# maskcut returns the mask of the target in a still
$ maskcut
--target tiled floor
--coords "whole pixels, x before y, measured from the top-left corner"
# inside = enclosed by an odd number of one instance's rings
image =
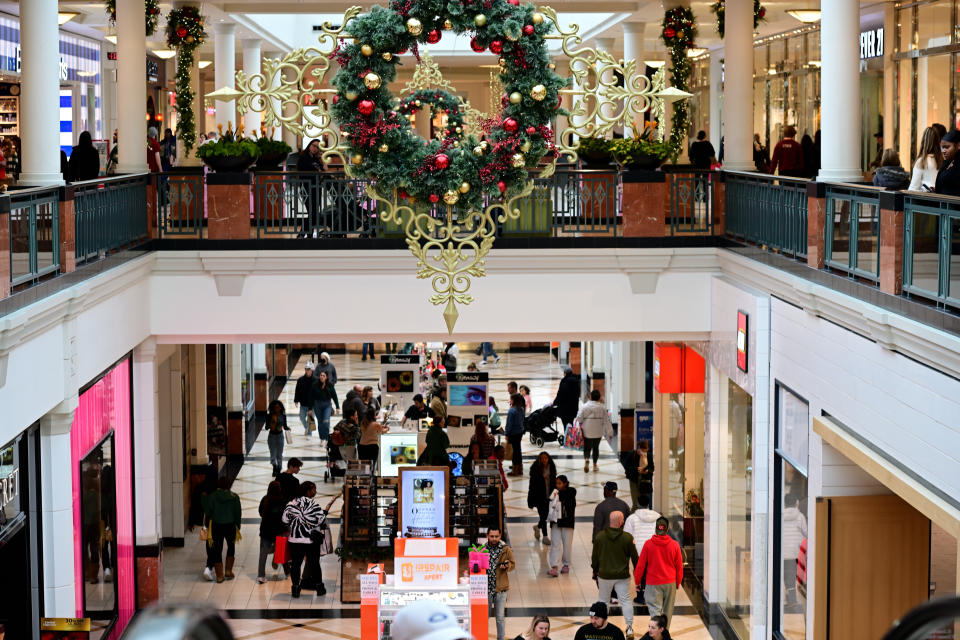
[[[204,549],[196,533],[189,534],[184,548],[164,551],[164,599],[172,601],[204,601],[227,611],[238,638],[270,637],[276,640],[297,637],[329,637],[345,640],[360,638],[357,618],[337,619],[330,615],[354,616],[357,605],[342,605],[339,601],[339,573],[336,555],[323,558],[321,564],[328,595],[320,598],[306,592],[300,599],[291,599],[288,580],[281,579],[267,566],[268,583],[256,584],[256,567],[259,548],[257,507],[271,476],[265,436],[261,433],[232,488],[241,498],[243,509],[243,539],[238,543],[236,579],[219,584],[203,581]],[[508,536],[518,562],[512,575],[507,607],[507,636],[512,638],[525,629],[532,614],[545,611],[552,615],[551,637],[555,640],[571,639],[579,625],[587,622],[587,608],[598,598],[589,563],[591,524],[594,505],[602,498],[602,482],[616,480],[627,490],[620,466],[608,444],[601,444],[600,472],[583,472],[582,453],[550,444],[543,448],[554,456],[558,472],[566,474],[578,492],[578,509],[571,572],[558,578],[546,577],[548,547],[533,538],[536,513],[526,508],[526,478],[511,478],[505,497]],[[545,353],[503,353],[499,366],[489,366],[491,392],[501,408],[507,406],[506,383],[511,379],[530,386],[535,408],[552,401],[561,372],[558,363]],[[317,440],[304,437],[293,401],[295,378],[300,375],[305,357],[281,395],[294,431],[294,444],[286,446],[284,457],[297,456],[306,461],[299,478],[316,481],[319,491],[318,500],[324,505],[339,489],[339,484],[323,482],[325,452]],[[375,385],[380,365],[361,361],[358,354],[334,355],[339,377],[338,390],[346,391],[354,382]],[[689,600],[682,591],[677,598],[678,613],[672,622],[672,636],[699,640],[711,637],[692,608]],[[540,451],[524,441],[525,465]],[[461,361],[473,361],[471,345],[462,344]],[[637,615],[634,630],[645,629],[647,618]],[[338,523],[340,504],[332,509],[331,517]],[[623,618],[614,616],[611,621],[623,627]],[[492,638],[497,636],[491,623]]]

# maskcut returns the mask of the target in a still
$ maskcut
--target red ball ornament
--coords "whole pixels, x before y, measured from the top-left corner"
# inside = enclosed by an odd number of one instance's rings
[[[501,180],[497,182],[497,186],[500,192],[503,193],[507,190],[507,186],[505,182]]]
[[[675,37],[676,33],[676,31],[672,28],[668,28],[664,30],[664,36],[667,38],[671,38]]]
[[[180,38],[184,38],[186,37],[188,33],[186,28],[182,27],[178,27],[176,31],[176,35]]]
[[[361,100],[358,106],[358,110],[361,114],[366,115],[370,115],[373,111],[375,107],[375,103],[371,100],[365,99]]]
[[[435,203],[439,202],[440,198],[439,195],[435,194],[430,194],[428,198],[431,203]]]
[[[406,54],[408,50],[407,47],[402,47],[398,52],[397,50],[396,55],[402,55]]]
[[[449,165],[449,157],[445,154],[442,153],[437,155],[434,161],[434,166],[438,169],[446,169]]]
[[[516,132],[518,128],[518,122],[513,118],[507,118],[504,120],[503,125],[504,130],[510,133]]]
[[[475,52],[480,53],[485,51],[486,47],[478,41],[476,37],[473,37],[470,42],[471,49]]]
[[[514,6],[519,6],[519,0],[507,0],[508,2],[508,4],[510,4]]]
[[[500,39],[496,39],[490,42],[489,48],[492,53],[497,54],[501,54],[503,47],[503,43]]]
[[[426,38],[428,43],[435,44],[441,40],[441,33],[439,30],[433,29],[428,34]]]
[[[335,94],[332,98],[332,102],[333,104],[337,104],[339,100],[339,96]]]
[[[398,190],[398,197],[401,199],[405,199],[409,198],[409,194],[404,190],[400,190],[399,192]]]
[[[533,135],[536,131],[536,128],[533,126],[528,126],[526,129],[526,133],[529,135]]]
[[[557,108],[560,108],[562,104],[562,96],[558,95],[557,98]]]
[[[530,36],[534,34],[534,29],[533,25],[525,25],[523,28],[523,32],[525,36]]]

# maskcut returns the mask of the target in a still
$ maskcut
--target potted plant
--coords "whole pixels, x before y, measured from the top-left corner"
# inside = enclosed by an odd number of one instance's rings
[[[204,143],[197,148],[196,155],[200,159],[215,172],[243,172],[260,156],[260,149],[253,140],[243,138],[243,128],[239,127],[235,134],[229,122],[227,132],[223,132],[222,126],[218,126],[219,136],[216,141]]]
[[[617,139],[610,142],[610,152],[615,161],[624,168],[628,170],[655,170],[666,160],[670,152],[670,146],[668,142],[655,140],[655,125],[649,122],[642,132],[638,132],[634,127],[634,137],[630,138]]]
[[[602,138],[582,137],[579,141],[579,146],[577,150],[578,155],[588,167],[595,168],[604,168],[608,166],[611,157],[609,149],[610,141]]]
[[[256,164],[256,169],[262,171],[276,171],[281,169],[284,161],[292,151],[290,145],[283,141],[274,140],[266,135],[266,130],[262,129],[255,141],[260,153],[259,157]]]

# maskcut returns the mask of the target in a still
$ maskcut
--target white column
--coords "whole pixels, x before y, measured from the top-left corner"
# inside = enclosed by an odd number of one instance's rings
[[[261,47],[262,41],[259,39],[244,39],[242,43],[243,71],[249,77],[253,75],[261,73]],[[244,117],[245,129],[251,134],[255,131],[259,130],[261,126],[261,112],[250,110],[245,113]]]
[[[174,346],[172,355],[165,360],[158,356],[158,375],[159,423],[161,458],[161,465],[159,474],[161,497],[161,528],[160,532],[163,537],[184,538],[184,489],[183,466],[184,462],[183,431],[183,395],[181,391],[182,361],[182,351],[186,347]]]
[[[59,28],[57,16],[58,0],[30,0],[20,5],[21,76],[22,80],[21,107],[22,172],[18,181],[23,185],[38,186],[62,184],[63,178],[60,172],[59,93]]]
[[[723,129],[725,138],[724,155],[724,167],[733,170],[751,170],[755,168],[752,160],[753,114],[753,0],[729,0],[726,4],[724,48],[725,63],[723,104],[727,105],[724,115]],[[719,154],[718,143],[716,147]]]
[[[157,371],[157,348],[156,339],[151,337],[136,347],[133,354],[134,429],[136,435],[134,439],[135,503],[136,542],[137,546],[155,544],[159,541],[160,523],[160,479],[159,402]]]
[[[206,465],[209,461],[207,450],[207,415],[206,358],[205,345],[189,345],[189,376],[190,416],[189,414],[191,439],[194,451],[191,458],[191,465]]]
[[[73,499],[73,467],[69,462],[71,458],[70,434],[79,397],[74,395],[59,405],[42,419],[40,430],[41,483],[40,487],[43,530],[42,550],[43,566],[44,616],[49,617],[75,617],[78,613],[75,578]]]
[[[645,58],[645,45],[644,36],[646,24],[642,22],[625,22],[622,24],[624,44],[623,47],[624,51],[623,56],[623,60],[636,60],[635,72],[639,75],[644,73],[646,67]],[[632,119],[635,124],[639,124],[643,119],[643,114],[634,114]],[[632,128],[628,126],[624,131],[625,137],[633,137],[633,132]]]
[[[860,5],[858,0],[833,0],[823,3],[821,10],[821,85],[824,89],[821,93],[822,117],[821,123],[822,139],[821,169],[817,180],[858,181],[862,179],[859,156],[861,140],[859,54],[859,28]]]
[[[723,84],[723,70],[724,48],[710,50],[710,78],[709,95],[710,99],[709,112],[709,139],[719,155],[721,139],[724,135]]]
[[[144,72],[146,57],[146,46],[144,4],[141,0],[117,0],[117,59],[118,165],[118,173],[131,173],[147,171],[145,148],[147,133],[144,102],[133,98],[144,93]]]
[[[215,68],[215,89],[218,90],[225,87],[234,88],[235,84],[235,23],[220,22],[213,25],[215,52],[214,64]],[[236,126],[236,117],[235,102],[215,101],[216,124],[226,130],[229,122]]]

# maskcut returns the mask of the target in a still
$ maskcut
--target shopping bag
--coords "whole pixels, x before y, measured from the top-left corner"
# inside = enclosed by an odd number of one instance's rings
[[[288,559],[288,550],[287,546],[288,540],[288,536],[277,536],[275,542],[275,548],[273,556],[273,562],[280,564],[285,564]]]
[[[199,540],[206,541],[210,538],[208,528],[204,527],[203,526],[200,530]]]
[[[485,551],[470,551],[468,565],[472,573],[486,572],[489,567],[489,553]]]
[[[513,446],[508,440],[504,445],[504,458],[507,460],[513,460]]]
[[[293,438],[292,433],[289,429],[284,431],[286,445],[287,444],[293,444]]]
[[[309,434],[312,434],[316,429],[317,425],[316,420],[312,413],[308,414],[307,421],[307,429]]]
[[[566,426],[564,437],[564,447],[577,450],[582,450],[583,446],[583,440],[582,431],[579,423],[575,422]]]

